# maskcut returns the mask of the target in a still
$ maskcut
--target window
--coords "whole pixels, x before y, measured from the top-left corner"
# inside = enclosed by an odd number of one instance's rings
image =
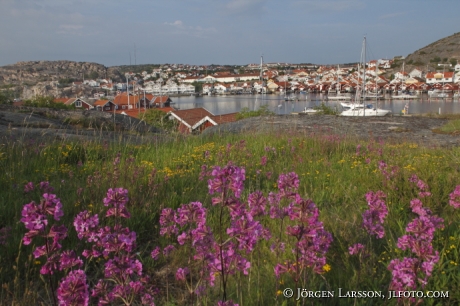
[[[110,106],[106,106],[105,109],[106,110],[111,110],[111,107]]]
[[[82,107],[82,102],[80,100],[76,100],[78,101],[75,101],[75,107]]]

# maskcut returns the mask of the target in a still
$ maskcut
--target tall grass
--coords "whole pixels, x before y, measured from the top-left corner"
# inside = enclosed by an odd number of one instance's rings
[[[0,212],[0,228],[10,228],[5,244],[0,246],[0,304],[49,304],[52,300],[39,273],[41,262],[32,256],[33,247],[20,244],[26,229],[20,221],[22,206],[32,200],[39,201],[41,194],[38,190],[28,193],[24,192],[24,184],[49,181],[62,201],[65,214],[61,221],[71,232],[73,219],[82,209],[104,215],[103,199],[108,188],[121,187],[128,189],[130,200],[128,208],[133,216],[124,224],[137,233],[137,252],[147,272],[155,280],[159,292],[155,298],[157,305],[187,305],[187,294],[184,286],[174,280],[174,272],[186,262],[186,252],[178,252],[171,258],[154,261],[148,255],[156,245],[164,246],[172,241],[159,235],[159,214],[163,208],[177,208],[182,204],[198,201],[210,208],[211,202],[206,179],[199,179],[203,172],[216,165],[224,166],[230,163],[246,169],[243,197],[259,189],[266,195],[277,188],[276,182],[281,173],[296,172],[300,178],[299,194],[312,200],[319,207],[321,220],[334,239],[327,256],[328,268],[321,274],[311,274],[308,278],[308,290],[321,291],[356,290],[369,290],[388,291],[392,273],[387,268],[391,260],[409,255],[407,251],[400,251],[396,245],[399,236],[404,235],[406,226],[414,217],[409,205],[411,200],[417,196],[417,191],[407,178],[415,174],[429,185],[432,196],[423,200],[423,204],[444,220],[445,230],[436,232],[433,247],[440,252],[440,259],[425,289],[449,291],[449,299],[423,299],[424,304],[456,305],[460,303],[460,279],[458,271],[460,240],[459,212],[449,206],[449,195],[459,183],[460,153],[458,149],[428,148],[409,143],[389,143],[373,140],[365,142],[333,135],[310,135],[302,133],[275,131],[267,134],[257,135],[251,134],[196,137],[139,145],[99,141],[82,143],[58,141],[42,143],[38,140],[6,141],[0,148]],[[251,267],[249,277],[237,276],[229,279],[229,298],[247,305],[293,305],[297,303],[316,305],[378,305],[397,304],[397,299],[389,301],[349,298],[287,300],[277,291],[295,284],[288,278],[276,279],[273,270],[275,264],[293,257],[288,251],[280,257],[271,252],[269,242],[262,242],[251,256]],[[362,226],[362,213],[367,209],[366,192],[381,190],[385,193],[389,214],[385,222],[386,235],[382,240],[368,235]],[[69,234],[62,247],[80,252],[85,248],[75,235]],[[370,252],[366,257],[350,256],[347,248],[356,243],[363,243]],[[220,298],[218,285],[203,300],[204,304],[212,305]],[[280,225],[274,220],[267,219],[262,221],[276,236],[281,232]],[[213,227],[218,226],[219,218],[211,213],[207,222]],[[388,173],[393,169],[395,173],[387,175],[379,168],[379,161],[385,161]],[[55,284],[63,275],[56,275]],[[91,269],[98,269],[95,262]]]

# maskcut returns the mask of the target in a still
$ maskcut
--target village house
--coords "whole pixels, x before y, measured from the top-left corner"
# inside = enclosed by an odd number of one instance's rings
[[[169,112],[169,113],[173,119],[178,121],[178,131],[182,133],[187,134],[198,133],[209,127],[229,122],[235,122],[237,113],[233,113],[224,115],[214,115],[204,108],[195,108],[193,109],[181,110],[177,110]]]
[[[97,111],[114,112],[112,111],[116,110],[116,105],[110,100],[101,100],[103,99],[95,101],[93,105]]]
[[[454,73],[452,72],[430,72],[425,75],[426,82],[427,84],[446,83],[453,83],[454,79],[453,81]]]
[[[76,109],[81,109],[90,110],[94,108],[91,102],[84,100],[81,98],[59,98],[53,100],[58,103],[62,103],[66,105],[74,105]]]
[[[420,69],[416,68],[414,68],[409,74],[410,78],[411,77],[423,78],[423,73]]]

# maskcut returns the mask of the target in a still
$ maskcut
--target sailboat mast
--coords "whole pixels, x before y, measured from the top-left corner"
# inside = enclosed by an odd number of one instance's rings
[[[365,109],[366,111],[365,102],[365,83],[366,65],[366,38],[364,35],[363,46],[362,58],[363,68],[363,75],[362,90],[363,108],[363,114],[365,117]]]
[[[261,90],[262,95],[263,93],[264,84],[263,77],[263,56],[261,56],[260,70],[260,74]]]

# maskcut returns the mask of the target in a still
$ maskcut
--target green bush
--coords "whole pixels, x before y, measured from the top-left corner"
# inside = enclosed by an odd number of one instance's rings
[[[75,105],[74,104],[70,105],[67,105],[63,103],[55,102],[53,97],[49,96],[37,96],[37,97],[23,101],[25,106],[36,107],[48,108],[57,109],[71,110],[75,109]]]
[[[338,110],[326,105],[323,103],[320,104],[322,105],[316,106],[313,108],[319,111],[319,113],[327,115],[337,115],[339,113]]]
[[[141,119],[151,126],[157,127],[162,129],[171,131],[175,128],[177,124],[176,120],[170,120],[168,115],[164,112],[160,110],[156,109],[150,109],[146,111]]]
[[[267,105],[263,105],[265,106],[261,106],[257,111],[251,111],[246,107],[241,109],[240,113],[237,114],[236,119],[239,120],[246,118],[254,117],[265,116],[274,115],[274,113],[273,112],[269,110]]]

